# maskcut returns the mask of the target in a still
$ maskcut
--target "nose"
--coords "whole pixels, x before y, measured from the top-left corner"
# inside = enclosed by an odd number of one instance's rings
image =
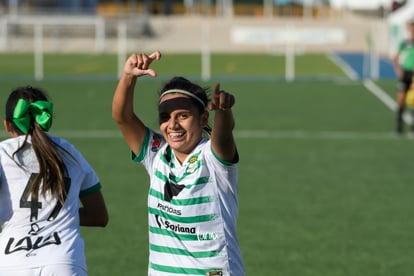
[[[178,120],[175,118],[177,117],[171,116],[168,121],[168,128],[171,129],[177,129],[178,125]]]

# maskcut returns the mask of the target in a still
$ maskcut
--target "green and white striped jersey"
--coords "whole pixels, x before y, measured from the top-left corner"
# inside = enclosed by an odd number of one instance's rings
[[[228,275],[241,276],[245,275],[244,267],[236,233],[236,225],[238,213],[238,178],[237,165],[220,160],[212,153],[210,140],[203,139],[182,164],[176,159],[173,152],[160,135],[148,129],[142,149],[138,156],[133,156],[134,160],[143,164],[150,176],[150,186],[148,198],[149,246],[149,270],[148,275],[165,276],[170,275]]]

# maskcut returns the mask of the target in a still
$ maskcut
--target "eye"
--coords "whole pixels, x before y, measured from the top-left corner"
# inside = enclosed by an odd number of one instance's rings
[[[188,112],[181,112],[183,113],[179,113],[177,116],[179,120],[184,120],[188,118],[189,116],[190,118],[190,113]]]
[[[159,122],[162,123],[167,122],[170,118],[170,114],[166,113],[160,113],[159,116]]]

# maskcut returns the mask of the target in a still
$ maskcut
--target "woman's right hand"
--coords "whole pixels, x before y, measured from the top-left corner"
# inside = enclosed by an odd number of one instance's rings
[[[157,73],[152,69],[149,68],[151,63],[155,60],[159,60],[161,57],[161,53],[158,51],[156,51],[149,55],[148,55],[144,53],[135,54],[135,53],[131,55],[130,56],[127,60],[124,66],[124,74],[131,75],[137,77],[139,77],[145,75],[149,75],[153,77],[156,77]]]

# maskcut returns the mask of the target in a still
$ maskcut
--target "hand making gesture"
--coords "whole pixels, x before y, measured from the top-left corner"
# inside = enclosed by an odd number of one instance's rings
[[[132,75],[136,77],[139,77],[145,75],[149,75],[153,77],[156,77],[156,72],[152,69],[148,68],[154,60],[159,60],[161,57],[161,53],[158,51],[156,51],[149,55],[148,55],[144,53],[134,54],[130,55],[124,66],[124,73],[128,75]]]
[[[223,90],[220,90],[220,85],[218,82],[215,86],[212,97],[211,101],[209,102],[208,109],[211,110],[226,110],[232,108],[235,102],[235,97],[232,95],[228,93]]]

